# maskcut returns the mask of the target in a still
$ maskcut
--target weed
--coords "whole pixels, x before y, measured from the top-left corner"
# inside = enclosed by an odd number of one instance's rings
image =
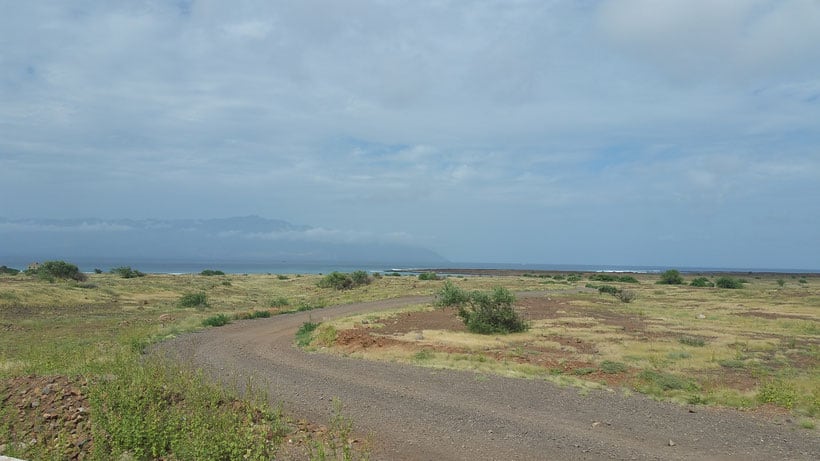
[[[192,308],[190,307],[201,308],[208,307],[208,302],[206,293],[202,292],[197,293],[188,293],[183,295],[177,302],[177,306],[181,308]]]
[[[424,361],[432,358],[434,354],[430,351],[426,349],[422,349],[414,354],[413,358],[416,360],[420,361]]]
[[[231,320],[227,315],[223,314],[218,314],[207,318],[202,321],[202,325],[206,327],[217,327],[227,325]]]
[[[773,380],[764,384],[759,390],[757,396],[758,401],[765,403],[771,403],[787,409],[793,409],[798,397],[797,392],[793,385],[781,380]]]
[[[609,361],[603,361],[600,365],[601,371],[608,374],[615,374],[624,372],[628,370],[627,365],[621,362]]]
[[[312,339],[312,334],[314,330],[319,327],[320,323],[316,322],[309,321],[302,324],[296,333],[296,341],[298,346],[303,347],[307,346],[311,343]]]
[[[647,383],[664,391],[671,390],[696,390],[698,387],[694,381],[673,374],[660,372],[652,370],[644,370],[639,374],[639,378]]]
[[[705,346],[706,342],[704,338],[697,337],[693,336],[683,336],[677,339],[682,344],[689,346],[696,347],[701,347]]]
[[[290,301],[286,297],[282,296],[279,296],[272,299],[267,303],[271,307],[281,307],[290,305]]]

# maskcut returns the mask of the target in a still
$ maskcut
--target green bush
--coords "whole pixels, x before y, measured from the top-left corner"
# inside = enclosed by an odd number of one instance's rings
[[[202,271],[201,270],[200,275],[205,276],[218,276],[225,275],[224,271],[218,270],[206,269]]]
[[[254,319],[263,318],[267,318],[271,317],[270,311],[265,310],[259,311],[253,310],[253,311],[234,314],[234,318],[237,320]]]
[[[425,272],[418,275],[418,279],[420,280],[424,280],[428,281],[433,280],[438,280],[439,278],[435,272]]]
[[[799,398],[796,389],[790,384],[786,382],[774,380],[766,383],[758,390],[757,399],[763,403],[771,403],[787,409],[792,409]]]
[[[37,275],[39,278],[51,281],[56,278],[61,279],[69,279],[82,282],[87,279],[86,275],[80,271],[76,265],[59,260],[47,261],[39,265],[35,268],[28,269],[24,272],[28,275]]]
[[[678,285],[683,284],[683,278],[678,270],[671,269],[666,271],[661,274],[660,279],[657,283],[658,284]]]
[[[614,275],[602,273],[597,273],[589,276],[589,280],[595,281],[608,282],[612,282],[616,281],[616,277]]]
[[[146,274],[138,270],[134,270],[129,266],[122,266],[120,267],[112,268],[110,273],[118,275],[124,278],[133,278],[142,277],[146,275]]]
[[[721,276],[715,280],[715,285],[720,288],[729,289],[739,289],[743,287],[743,281],[739,279],[735,279],[731,277],[727,276]]]
[[[184,308],[195,307],[208,307],[207,297],[206,293],[202,292],[198,293],[189,293],[185,294],[181,297],[177,303],[178,307]]]
[[[681,377],[677,375],[650,370],[644,370],[639,374],[639,378],[644,381],[659,388],[664,391],[671,390],[697,390],[698,386],[695,382],[689,379]]]
[[[713,287],[716,285],[715,284],[705,277],[697,277],[690,282],[690,286],[697,287]]]
[[[223,314],[217,314],[219,315],[212,316],[207,318],[202,321],[202,325],[208,327],[217,327],[226,325],[230,323],[230,319],[227,315]]]
[[[436,301],[436,305],[441,307],[454,306],[461,306],[469,300],[469,294],[465,291],[454,284],[450,280],[445,281],[443,287],[435,294]]]
[[[354,288],[358,286],[365,285],[371,283],[372,279],[367,272],[359,270],[349,274],[335,271],[323,277],[317,284],[320,288],[334,288],[338,290],[345,290]]]
[[[601,293],[605,293],[615,295],[620,291],[617,287],[609,285],[602,285],[597,288],[600,294]]]
[[[20,270],[8,267],[4,265],[0,266],[0,275],[17,275],[20,271]]]
[[[287,280],[290,278],[286,275],[282,274],[278,274],[277,277],[278,280]]]
[[[385,274],[386,276],[397,277],[401,277],[401,273],[397,272],[393,271],[395,272],[389,272]]]
[[[468,330],[474,333],[485,334],[505,334],[525,331],[530,327],[513,308],[515,297],[511,292],[502,287],[496,287],[491,294],[476,291],[470,294],[468,304],[459,306],[458,314],[467,326]]]
[[[637,295],[634,291],[630,290],[619,290],[614,296],[624,303],[629,303],[636,299]]]
[[[577,274],[572,274],[568,276],[567,276],[566,280],[571,283],[577,282],[581,280],[581,276]]]
[[[694,347],[703,347],[706,343],[705,339],[699,337],[691,336],[684,336],[679,338],[679,342],[682,344]]]

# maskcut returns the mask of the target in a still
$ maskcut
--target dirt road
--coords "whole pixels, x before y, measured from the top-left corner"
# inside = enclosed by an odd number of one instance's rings
[[[351,417],[360,433],[372,433],[376,439],[375,459],[404,460],[442,460],[627,459],[807,459],[820,459],[820,439],[817,432],[798,428],[795,424],[727,410],[697,408],[693,414],[688,407],[656,402],[642,396],[625,396],[622,392],[600,390],[581,395],[577,389],[563,388],[541,381],[481,376],[467,372],[445,371],[388,363],[377,363],[301,351],[293,346],[295,330],[311,317],[314,321],[426,302],[430,298],[416,297],[340,306],[238,323],[186,335],[160,345],[163,350],[228,381],[242,383],[248,378],[267,383],[272,400],[283,403],[286,412],[322,422],[330,419],[333,396],[343,401],[345,415]]]

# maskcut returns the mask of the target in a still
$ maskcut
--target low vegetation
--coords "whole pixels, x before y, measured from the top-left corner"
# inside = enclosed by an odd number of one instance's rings
[[[659,280],[656,282],[657,284],[674,285],[680,285],[684,283],[683,279],[679,271],[674,269],[670,269],[662,273]]]
[[[195,293],[187,293],[182,295],[177,303],[178,307],[183,308],[203,308],[208,307],[208,298],[206,292],[199,292]]]
[[[0,275],[16,275],[21,272],[20,271],[20,270],[8,267],[6,265],[2,265],[1,267],[0,265]]]
[[[438,275],[434,272],[425,272],[418,275],[418,279],[421,280],[437,280],[439,279]]]
[[[146,275],[146,274],[138,270],[133,269],[129,266],[122,266],[111,269],[110,273],[118,275],[123,278],[133,278],[142,277]]]
[[[374,279],[365,271],[358,270],[348,274],[335,271],[323,277],[317,284],[320,288],[333,288],[339,290],[346,290],[355,288],[359,286],[367,285],[371,283]]]
[[[528,327],[526,323],[515,310],[513,306],[515,299],[514,295],[504,287],[495,287],[492,292],[473,291],[469,294],[448,281],[436,295],[438,306],[454,306],[458,308],[458,315],[471,332],[483,334],[506,334],[526,331]]]
[[[200,275],[205,276],[221,276],[226,274],[220,270],[206,269],[202,271],[201,270]]]
[[[718,288],[731,289],[738,289],[743,288],[743,280],[735,278],[728,276],[722,276],[716,279],[715,284]]]
[[[44,280],[53,281],[57,279],[71,280],[83,282],[87,279],[86,275],[80,271],[76,265],[60,260],[54,260],[52,261],[47,261],[41,264],[36,264],[25,271],[26,275],[32,275]]]

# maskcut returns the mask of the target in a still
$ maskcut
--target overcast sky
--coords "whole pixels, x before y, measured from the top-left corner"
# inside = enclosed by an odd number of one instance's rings
[[[409,1],[42,1],[0,1],[0,217],[203,218],[254,214],[322,228],[343,238],[391,240],[427,247],[454,261],[820,269],[820,0]]]

